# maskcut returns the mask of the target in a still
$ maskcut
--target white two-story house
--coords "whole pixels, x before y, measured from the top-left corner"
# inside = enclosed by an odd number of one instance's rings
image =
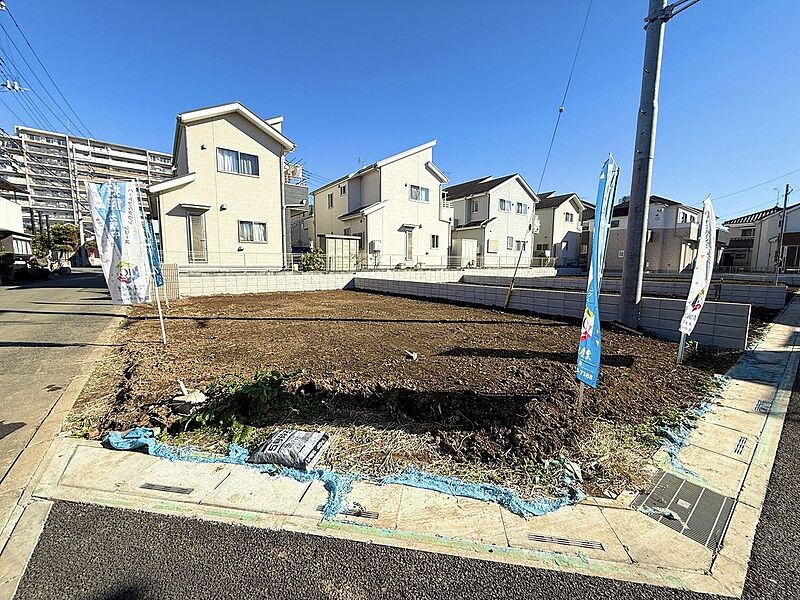
[[[774,271],[781,237],[780,233],[783,219],[783,206],[777,206],[725,221],[723,225],[729,229],[730,241],[723,253],[720,266],[728,270],[761,272],[766,271]],[[784,270],[800,270],[800,204],[787,206],[786,219],[780,254]]]
[[[537,196],[520,174],[516,173],[497,178],[487,177],[458,184],[445,189],[446,199],[453,205],[453,256],[450,264],[457,266],[469,266],[473,260],[471,253],[475,252],[474,266],[511,267],[519,260],[521,265],[529,266],[531,258],[529,226],[533,221]]]
[[[296,146],[281,132],[283,117],[263,119],[238,102],[185,112],[177,116],[173,153],[173,178],[149,187],[148,192],[151,210],[164,262],[181,265],[234,267],[243,266],[281,269],[287,266],[286,247],[289,236],[285,211],[284,156]]]
[[[402,267],[444,267],[447,263],[452,215],[452,210],[442,197],[441,186],[448,178],[432,163],[432,150],[436,143],[434,140],[371,164],[313,191],[314,203],[314,228],[319,247],[324,248],[326,235],[359,237],[359,252],[369,266],[389,268]]]
[[[539,195],[541,199],[537,206],[537,216],[538,226],[534,233],[534,257],[549,259],[549,264],[556,266],[578,266],[581,249],[581,215],[585,206],[575,193],[556,194],[552,192],[546,192]]]

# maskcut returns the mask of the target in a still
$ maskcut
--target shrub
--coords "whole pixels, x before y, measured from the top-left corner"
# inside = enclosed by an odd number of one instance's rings
[[[317,271],[324,270],[325,266],[325,255],[321,248],[318,248],[310,252],[305,253],[300,257],[299,264],[299,269],[302,271]]]

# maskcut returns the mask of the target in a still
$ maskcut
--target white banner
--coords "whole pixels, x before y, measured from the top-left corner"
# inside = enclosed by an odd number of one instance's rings
[[[139,202],[137,186],[133,181],[110,181],[100,184],[86,182],[87,194],[99,252],[104,273],[112,300],[116,304],[136,304],[150,301],[149,288],[151,281],[151,272],[147,245]]]
[[[710,196],[704,200],[698,247],[698,252],[695,263],[693,275],[684,313],[679,328],[680,332],[688,335],[692,333],[706,300],[707,294],[709,290],[714,266],[716,250],[716,217]]]

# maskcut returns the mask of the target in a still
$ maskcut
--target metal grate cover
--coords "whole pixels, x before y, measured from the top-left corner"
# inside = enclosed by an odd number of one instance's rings
[[[551,536],[536,534],[528,534],[528,540],[538,542],[562,545],[605,551],[604,546],[599,542],[587,540],[581,540]]]
[[[657,521],[692,539],[714,551],[718,548],[732,512],[735,501],[731,498],[690,482],[673,474],[661,471],[656,475],[651,491],[640,493],[631,505]]]
[[[743,453],[747,443],[748,438],[744,436],[740,436],[736,446],[734,449],[734,453],[738,455]]]
[[[158,491],[180,494],[187,495],[192,492],[194,488],[190,488],[166,485],[151,483],[148,482],[141,485],[139,489],[144,489]]]

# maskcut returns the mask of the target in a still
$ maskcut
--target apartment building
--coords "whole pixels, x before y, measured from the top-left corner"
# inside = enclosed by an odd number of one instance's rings
[[[453,205],[453,253],[451,265],[462,267],[474,262],[475,266],[514,266],[519,259],[521,265],[529,265],[531,261],[528,228],[532,221],[538,197],[518,172],[498,178],[486,177],[461,183],[445,189],[446,200]]]
[[[239,102],[183,112],[177,116],[173,154],[175,177],[152,185],[148,189],[151,212],[164,262],[186,267],[253,267],[280,269],[287,267],[286,249],[290,242],[287,211],[284,156],[296,147],[282,132],[283,116],[263,119]],[[307,194],[307,188],[291,192],[298,205]]]
[[[647,229],[647,242],[645,250],[645,270],[653,272],[669,272],[678,273],[690,270],[696,255],[700,229],[702,210],[663,197],[652,195],[650,199]],[[606,256],[605,270],[609,272],[622,272],[624,261],[629,203],[628,197],[624,197],[620,202],[613,207]],[[584,233],[581,252],[583,256],[588,256],[593,230],[594,208],[584,210],[582,217]]]
[[[0,196],[17,202],[23,206],[23,217],[26,230],[31,231],[31,213],[33,213],[33,229],[38,228],[39,220],[46,218],[51,223],[72,223],[80,226],[83,231],[91,237],[92,228],[85,188],[85,181],[100,182],[110,179],[138,180],[141,185],[140,196],[146,207],[145,187],[172,177],[170,154],[119,144],[21,126],[15,126],[15,135],[0,137],[0,177],[21,188],[24,192],[0,190]]]
[[[359,237],[359,253],[365,263],[372,267],[383,267],[446,266],[450,244],[450,231],[453,212],[449,203],[443,198],[441,186],[448,178],[432,163],[434,140],[366,166],[313,191],[314,203],[314,228],[318,244],[324,248],[325,235]]]
[[[580,198],[574,193],[557,194],[552,191],[539,194],[540,200],[537,206],[537,221],[534,233],[534,257],[546,258],[555,266],[578,266],[581,252],[581,234],[582,230],[581,217],[585,207]]]
[[[728,270],[754,271],[774,271],[778,250],[783,213],[783,207],[776,206],[765,210],[755,212],[725,221],[722,225],[729,230],[730,240],[722,255],[720,266]],[[786,224],[780,254],[783,260],[784,269],[793,270],[800,269],[800,203],[787,207],[786,216]]]

